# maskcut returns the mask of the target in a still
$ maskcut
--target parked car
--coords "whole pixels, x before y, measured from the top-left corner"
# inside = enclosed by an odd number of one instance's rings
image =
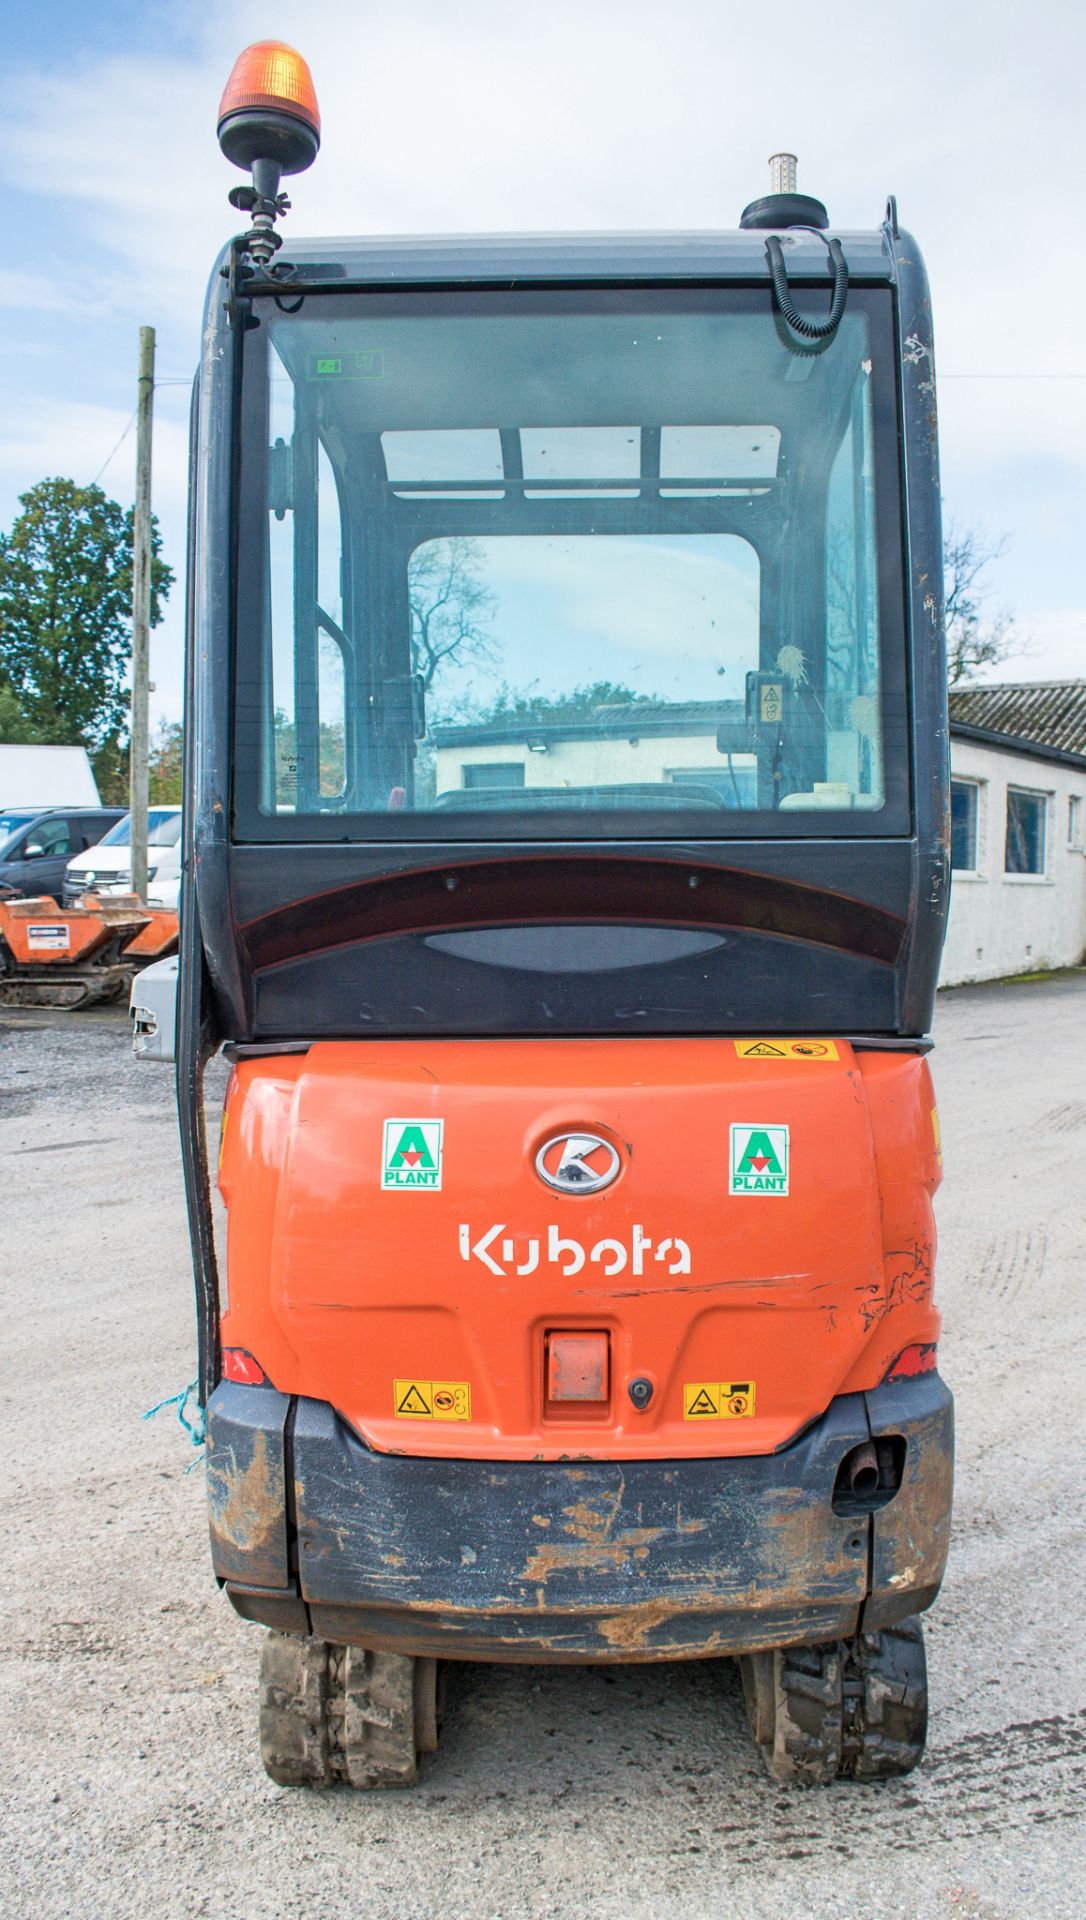
[[[69,861],[63,889],[63,905],[73,905],[89,889],[106,894],[128,892],[131,886],[130,814],[126,813],[97,846]],[[148,812],[148,877],[147,904],[178,909],[181,872],[181,808],[177,806],[152,806]]]
[[[124,816],[122,808],[87,807],[78,809],[62,808],[45,809],[29,807],[0,812],[0,885],[22,896],[51,896],[59,902],[63,900],[66,869],[73,856],[77,857],[92,849]]]

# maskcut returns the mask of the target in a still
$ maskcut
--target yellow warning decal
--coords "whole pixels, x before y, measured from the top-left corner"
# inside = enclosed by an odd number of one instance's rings
[[[941,1126],[937,1107],[932,1107],[931,1112],[931,1119],[936,1155],[941,1164],[942,1158]]]
[[[751,1381],[710,1383],[698,1382],[683,1384],[683,1408],[685,1420],[742,1418],[753,1416],[755,1409],[755,1383]]]
[[[459,1382],[398,1379],[394,1381],[394,1413],[396,1417],[453,1421],[466,1421],[471,1419],[471,1389],[469,1383]]]
[[[735,1048],[739,1058],[770,1059],[837,1060],[839,1056],[835,1042],[827,1039],[763,1039],[734,1041]]]

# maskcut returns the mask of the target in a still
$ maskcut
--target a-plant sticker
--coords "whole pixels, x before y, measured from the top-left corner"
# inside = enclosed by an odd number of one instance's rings
[[[730,1177],[729,1190],[732,1195],[787,1195],[789,1188],[789,1129],[787,1125],[766,1125],[732,1124],[730,1131]]]
[[[384,1124],[384,1137],[381,1185],[383,1189],[421,1189],[440,1190],[442,1181],[443,1120],[387,1119]]]

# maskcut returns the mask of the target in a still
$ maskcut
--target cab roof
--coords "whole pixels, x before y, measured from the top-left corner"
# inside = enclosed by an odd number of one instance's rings
[[[537,283],[735,280],[746,282],[768,279],[764,231],[493,234],[452,236],[303,237],[287,229],[281,258],[291,263],[306,281],[334,284],[419,284]],[[887,282],[895,280],[895,256],[906,236],[892,246],[886,230],[837,233],[853,279]],[[828,251],[820,236],[803,228],[779,233],[790,278],[825,280],[831,272]]]

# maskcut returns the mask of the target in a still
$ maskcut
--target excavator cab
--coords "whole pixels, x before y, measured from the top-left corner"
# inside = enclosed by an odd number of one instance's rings
[[[922,1754],[928,1702],[919,1614],[936,1598],[946,1556],[952,1477],[952,1400],[936,1369],[933,1198],[942,1167],[927,1052],[947,893],[947,735],[931,321],[924,268],[892,205],[876,231],[836,233],[789,169],[733,230],[699,235],[296,242],[279,255],[280,178],[313,159],[320,126],[304,61],[271,42],[243,55],[219,112],[223,150],[253,177],[232,198],[254,221],[214,270],[193,408],[185,872],[179,1007],[179,1101],[195,1267],[213,1565],[237,1612],[267,1627],[259,1711],[264,1764],[279,1782],[407,1785],[438,1736],[444,1660],[583,1663],[737,1657],[755,1738],[775,1775],[809,1781],[905,1772]],[[217,1178],[227,1217],[224,1266],[216,1252],[202,1091],[204,1063],[222,1047],[231,1062]]]

